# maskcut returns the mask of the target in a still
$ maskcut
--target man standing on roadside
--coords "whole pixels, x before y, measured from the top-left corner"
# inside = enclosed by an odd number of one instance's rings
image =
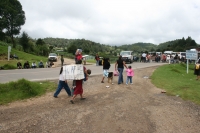
[[[62,54],[61,56],[61,66],[63,66],[64,60],[64,58]]]
[[[143,53],[142,56],[142,62],[144,62],[145,64],[146,60],[146,53]]]
[[[99,57],[97,53],[95,57],[96,62],[96,66],[99,66]]]

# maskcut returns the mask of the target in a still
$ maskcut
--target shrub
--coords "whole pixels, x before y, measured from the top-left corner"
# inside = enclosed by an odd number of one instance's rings
[[[2,67],[5,69],[16,69],[18,67],[8,64],[6,64]]]

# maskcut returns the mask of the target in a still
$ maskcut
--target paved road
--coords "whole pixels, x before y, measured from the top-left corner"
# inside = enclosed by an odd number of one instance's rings
[[[30,69],[25,69],[7,70],[0,70],[0,83],[4,83],[12,81],[16,81],[16,80],[24,78],[25,79],[32,81],[49,80],[58,79],[60,68],[61,67],[58,67],[54,68],[48,68]],[[131,64],[126,64],[128,65],[126,66],[131,65],[133,69],[143,68],[148,67],[160,65],[162,65],[165,63],[154,63],[156,62],[148,63],[143,63],[135,62]],[[90,65],[86,65],[87,70],[88,69],[91,69],[92,73],[91,75],[97,75],[102,74],[102,66]],[[111,64],[111,66],[110,71],[114,71],[114,64]]]

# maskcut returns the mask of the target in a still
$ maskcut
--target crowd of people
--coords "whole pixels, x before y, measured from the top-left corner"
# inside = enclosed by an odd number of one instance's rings
[[[186,63],[187,60],[186,60],[185,56],[180,56],[177,54],[159,54],[153,55],[148,53],[145,53],[141,54],[140,58],[140,62],[142,62],[146,63],[154,61],[156,62],[171,63],[169,64],[174,63]],[[191,62],[191,60],[188,61]]]
[[[18,61],[19,58],[16,54],[12,55],[14,54],[10,54],[10,59],[17,59]]]
[[[19,60],[19,62],[17,62],[17,68],[20,69],[30,69],[41,68],[45,68],[43,67],[49,68],[53,66],[55,64],[52,62],[47,61],[45,65],[42,60],[38,62],[38,63],[37,65],[35,61],[33,61],[30,65],[29,61],[24,62],[23,66],[22,64]]]

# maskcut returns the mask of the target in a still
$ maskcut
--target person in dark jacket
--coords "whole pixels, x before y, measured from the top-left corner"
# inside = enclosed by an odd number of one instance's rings
[[[104,60],[103,58],[103,77],[101,83],[104,83],[104,78],[109,76],[107,75],[110,73],[108,73],[110,66],[109,58],[105,58]]]
[[[24,64],[24,69],[29,69],[30,67],[30,65],[28,61],[27,60]]]
[[[21,62],[18,62],[17,64],[17,68],[20,69],[22,69],[22,65]]]
[[[196,80],[199,80],[200,78],[200,56],[195,65],[194,74],[194,75],[198,75],[197,76]]]
[[[118,80],[118,84],[124,83],[123,82],[123,73],[124,67],[128,68],[125,63],[123,59],[122,60],[122,56],[119,56],[119,59],[116,61],[115,66],[115,71],[118,70],[119,74]],[[117,70],[116,68],[117,66]]]

